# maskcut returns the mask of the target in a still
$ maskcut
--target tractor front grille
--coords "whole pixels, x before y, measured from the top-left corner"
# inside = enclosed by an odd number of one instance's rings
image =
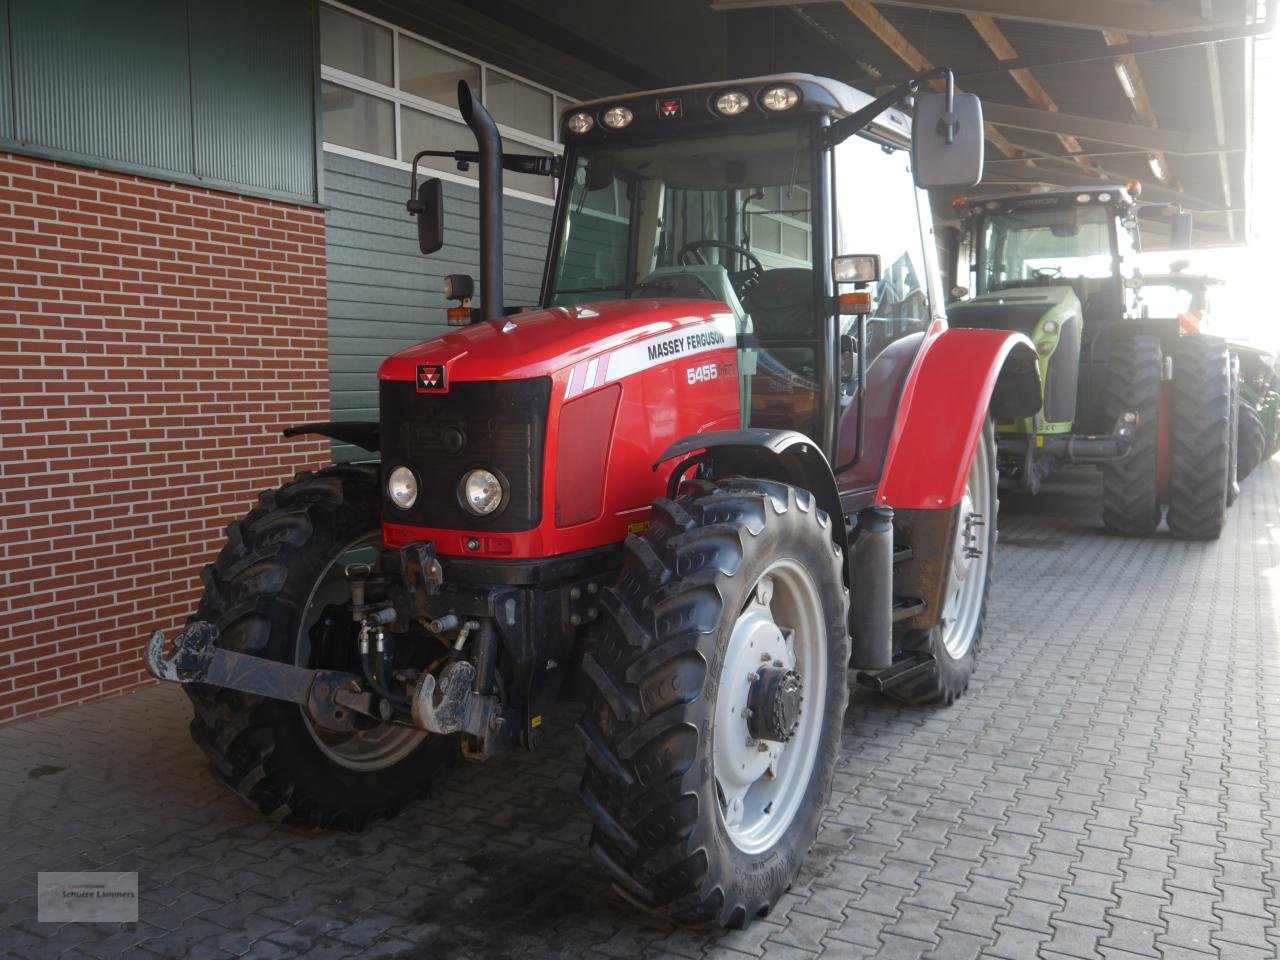
[[[381,383],[381,445],[383,485],[383,514],[390,522],[446,529],[509,532],[536,528],[541,518],[541,498],[545,440],[551,383],[547,377],[520,380],[453,382],[445,393],[420,393],[413,382],[385,381]],[[462,507],[457,493],[463,474],[476,467],[498,472],[506,481],[511,492],[506,508],[493,517],[477,517]],[[421,489],[413,509],[401,510],[386,498],[385,483],[388,472],[401,464],[415,470]]]

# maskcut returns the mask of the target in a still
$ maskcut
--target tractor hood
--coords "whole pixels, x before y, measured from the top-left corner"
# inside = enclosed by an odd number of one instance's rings
[[[1067,284],[1004,289],[986,293],[964,302],[952,304],[948,308],[949,324],[959,327],[977,327],[1018,331],[1030,335],[1048,315],[1065,313],[1080,314],[1079,301],[1072,286]]]
[[[598,302],[519,313],[453,330],[397,353],[383,362],[378,372],[379,380],[414,381],[422,365],[443,366],[446,382],[518,379],[552,375],[577,363],[640,341],[715,321],[717,328],[733,330],[733,314],[725,303],[700,299],[636,299]],[[659,341],[662,356],[673,356],[690,348],[677,338]]]

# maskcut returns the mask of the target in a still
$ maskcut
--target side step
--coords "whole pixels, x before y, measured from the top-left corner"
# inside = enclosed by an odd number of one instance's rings
[[[890,668],[872,673],[858,672],[856,682],[861,686],[878,692],[882,692],[900,684],[916,678],[933,669],[934,661],[932,656],[926,653],[915,652],[901,655]]]
[[[923,599],[911,597],[899,597],[894,598],[892,613],[892,621],[896,623],[909,618],[924,611],[927,605]]]

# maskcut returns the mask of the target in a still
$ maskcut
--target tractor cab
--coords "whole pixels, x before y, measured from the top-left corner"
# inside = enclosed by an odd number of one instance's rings
[[[1095,353],[1106,355],[1101,338],[1120,321],[1138,316],[1140,307],[1134,280],[1139,241],[1135,204],[1141,188],[1132,180],[1124,186],[1050,191],[981,201],[953,200],[953,207],[963,214],[963,230],[972,259],[969,268],[975,296],[950,308],[949,317],[954,326],[995,326],[1023,333],[1037,343],[1045,385],[1044,421],[1068,431],[1077,415],[1079,375],[1087,376]],[[1100,433],[1110,429],[1105,412],[1088,410],[1089,428]]]
[[[737,334],[742,428],[792,429],[815,439],[833,461],[851,466],[858,432],[859,379],[890,345],[906,340],[917,348],[927,327],[943,314],[928,198],[912,178],[910,119],[893,106],[849,136],[839,124],[873,102],[871,97],[840,82],[801,74],[788,74],[584,103],[565,111],[563,181],[543,291],[544,307],[567,307],[607,300],[700,299],[726,304]],[[882,424],[860,470],[849,469],[840,477],[842,489],[869,488],[877,476],[889,430]],[[886,363],[900,384],[911,355],[906,355]],[[859,294],[843,302],[840,292]]]

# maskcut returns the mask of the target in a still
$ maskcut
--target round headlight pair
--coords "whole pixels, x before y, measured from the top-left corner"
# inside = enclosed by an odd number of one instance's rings
[[[478,516],[488,516],[497,512],[503,504],[505,497],[505,484],[498,474],[489,470],[479,468],[470,470],[462,477],[458,489],[458,499],[463,508]],[[419,484],[412,470],[403,465],[392,470],[388,478],[387,493],[393,504],[404,510],[412,509],[419,495]]]

